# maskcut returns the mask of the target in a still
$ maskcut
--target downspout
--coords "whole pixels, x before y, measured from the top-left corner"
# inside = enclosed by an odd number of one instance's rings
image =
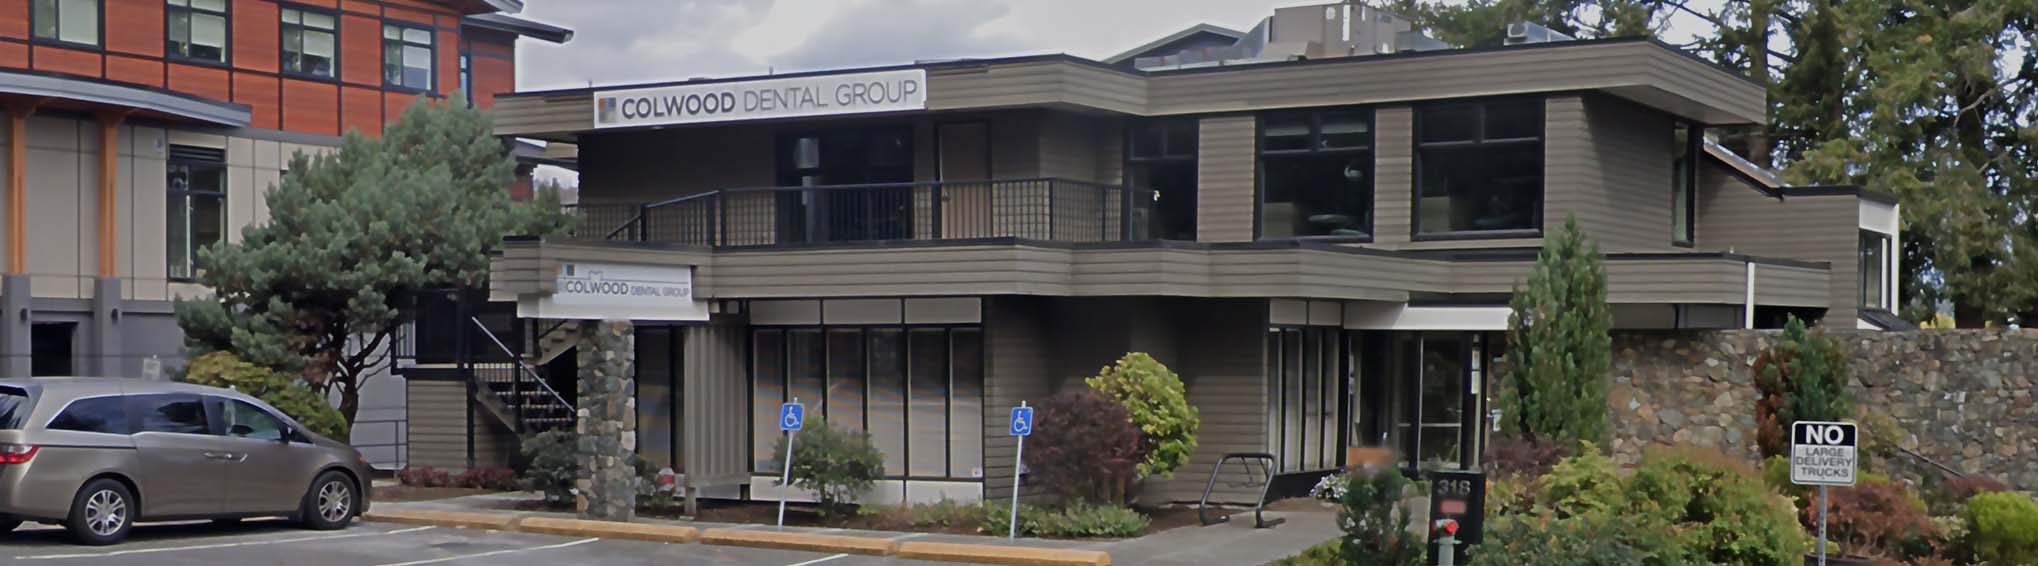
[[[1755,329],[1755,320],[1756,300],[1755,296],[1756,278],[1756,267],[1754,261],[1746,261],[1745,266],[1746,271],[1745,280],[1744,315],[1744,329]]]

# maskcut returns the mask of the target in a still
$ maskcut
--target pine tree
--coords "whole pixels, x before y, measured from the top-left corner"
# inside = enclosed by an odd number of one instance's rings
[[[1854,416],[1853,400],[1846,387],[1850,375],[1845,356],[1837,342],[1823,333],[1808,330],[1804,322],[1792,316],[1779,339],[1757,357],[1754,367],[1757,385],[1762,395],[1757,405],[1757,443],[1764,457],[1788,454],[1790,423],[1798,421],[1844,421]]]
[[[516,168],[484,113],[457,103],[433,105],[420,99],[376,140],[350,131],[337,150],[322,156],[293,155],[283,181],[265,194],[271,218],[243,229],[239,243],[222,242],[200,251],[200,282],[214,292],[213,297],[177,303],[177,315],[192,356],[226,350],[249,362],[300,377],[323,393],[340,395],[340,410],[349,424],[355,419],[362,377],[385,357],[391,334],[406,319],[406,298],[419,292],[483,285],[489,267],[487,250],[509,234],[551,234],[563,232],[571,222],[560,212],[557,188],[544,187],[535,203],[514,204],[507,193]]]
[[[1533,440],[1554,441],[1570,444],[1581,441],[1601,442],[1607,430],[1607,383],[1611,360],[1611,315],[1607,300],[1607,280],[1599,247],[1584,236],[1572,217],[1558,230],[1546,236],[1544,246],[1528,277],[1526,289],[1516,288],[1512,298],[1502,385],[1503,426],[1510,432]]]

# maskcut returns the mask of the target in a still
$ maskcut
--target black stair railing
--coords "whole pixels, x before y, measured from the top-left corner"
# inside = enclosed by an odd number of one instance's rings
[[[469,379],[478,387],[488,391],[502,401],[510,411],[520,433],[537,432],[571,426],[576,411],[524,358],[513,351],[478,318],[469,316],[468,320],[509,360],[508,365],[492,364],[481,366],[469,362]]]

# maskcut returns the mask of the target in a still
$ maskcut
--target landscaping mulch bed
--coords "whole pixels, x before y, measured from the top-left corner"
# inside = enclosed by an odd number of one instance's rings
[[[495,490],[452,487],[426,487],[400,485],[374,488],[372,495],[374,502],[405,502],[428,501],[486,494],[501,493]]]
[[[980,521],[968,517],[944,525],[916,519],[915,513],[924,512],[924,508],[880,507],[878,513],[825,518],[811,505],[796,503],[788,506],[785,517],[788,526],[967,535],[982,534]],[[772,502],[713,500],[705,499],[699,501],[700,513],[692,517],[683,516],[683,508],[642,509],[639,516],[668,520],[689,520],[720,523],[747,524],[777,524],[778,503]],[[1148,535],[1180,527],[1201,525],[1194,506],[1165,506],[1156,508],[1142,507],[1137,509],[1150,519],[1150,525],[1140,536]],[[572,511],[571,505],[557,505],[538,500],[506,502],[505,508],[521,511]]]

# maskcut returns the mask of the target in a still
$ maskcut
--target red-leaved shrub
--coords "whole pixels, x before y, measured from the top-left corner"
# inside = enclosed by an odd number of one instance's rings
[[[1043,486],[1067,497],[1109,504],[1123,503],[1133,481],[1137,479],[1137,465],[1147,457],[1141,447],[1140,435],[1123,406],[1087,388],[1057,394],[1039,404],[1033,433],[1027,440],[1024,453],[1026,466],[1031,473],[1029,484]]]
[[[417,487],[445,487],[453,485],[449,472],[431,467],[418,467],[399,470],[395,475],[402,485]]]
[[[453,479],[453,485],[464,488],[483,489],[498,491],[513,491],[519,489],[516,473],[512,470],[500,468],[477,468],[464,472]]]
[[[1853,487],[1832,488],[1829,493],[1829,537],[1842,544],[1847,553],[1872,558],[1902,559],[1903,549],[1911,542],[1930,537],[1935,531],[1923,503],[1910,497],[1902,485],[1885,481],[1864,481]],[[1803,511],[1802,518],[1808,532],[1816,532],[1820,509],[1815,505]]]

